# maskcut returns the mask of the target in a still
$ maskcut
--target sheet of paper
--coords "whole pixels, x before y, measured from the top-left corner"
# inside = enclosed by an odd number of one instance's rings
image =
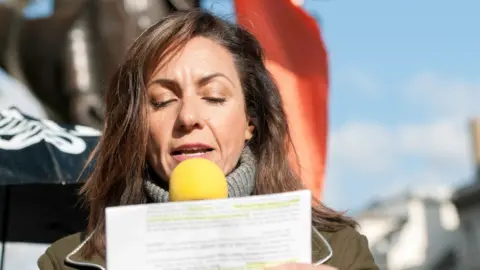
[[[152,270],[230,270],[257,269],[286,262],[294,262],[311,263],[311,193],[307,190],[277,194],[213,200],[114,207],[106,209],[106,228],[107,270],[130,270],[135,269]]]

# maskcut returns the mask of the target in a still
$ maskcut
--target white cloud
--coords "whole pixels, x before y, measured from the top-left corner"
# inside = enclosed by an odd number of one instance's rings
[[[331,162],[337,163],[346,168],[351,168],[358,171],[367,172],[373,172],[384,171],[390,169],[394,162],[395,156],[393,145],[393,137],[390,131],[383,126],[377,123],[357,122],[352,122],[344,125],[339,129],[330,134],[329,150]]]
[[[461,79],[452,77],[444,76],[431,72],[423,72],[415,76],[408,82],[405,90],[407,95],[411,101],[424,106],[428,109],[432,109],[433,113],[441,114],[443,116],[463,118],[461,117],[474,116],[480,114],[480,81],[476,82],[467,82]]]
[[[366,122],[353,122],[347,123],[337,130],[332,132],[330,136],[329,150],[331,163],[341,164],[343,168],[349,168],[364,173],[384,172],[395,168],[397,164],[401,162],[403,158],[410,158],[421,159],[427,164],[452,168],[465,169],[470,162],[470,144],[466,122],[456,122],[448,120],[439,120],[422,124],[405,124],[389,127],[378,123]]]
[[[367,192],[372,199],[381,195],[397,193],[412,187],[428,189],[440,185],[457,186],[468,181],[473,173],[470,132],[468,122],[471,117],[480,115],[480,83],[471,83],[430,73],[423,73],[411,79],[405,92],[408,98],[406,103],[399,104],[407,110],[420,116],[415,120],[401,122],[395,125],[376,121],[349,121],[330,133],[328,153],[326,192],[335,192],[324,196],[332,207],[349,205],[345,190],[356,193],[355,187],[364,185],[362,193]],[[354,112],[357,120],[360,112]],[[390,100],[387,102],[403,102]],[[358,183],[359,179],[366,182]],[[349,188],[353,183],[355,188]],[[419,106],[412,106],[412,102]],[[332,180],[336,184],[329,184]]]
[[[358,69],[351,69],[342,80],[346,82],[354,88],[371,97],[375,97],[379,95],[381,91],[380,84],[377,79],[372,76],[366,72],[362,71]]]
[[[468,138],[465,126],[462,130],[460,123],[439,120],[435,122],[423,124],[406,124],[394,127],[386,127],[377,123],[359,122],[348,123],[332,133],[328,150],[327,176],[324,188],[324,203],[339,210],[356,209],[371,200],[400,193],[410,189],[416,190],[421,189],[430,190],[434,187],[445,185],[451,187],[457,187],[470,180],[473,170]]]
[[[325,181],[323,187],[323,193],[321,199],[323,203],[330,207],[334,207],[338,210],[344,211],[349,206],[346,206],[345,196],[341,196],[345,193],[344,183],[337,180],[343,179],[339,170],[327,170],[326,175],[327,173],[327,179],[331,179],[329,181]]]
[[[467,172],[465,171],[463,172],[453,171],[447,168],[443,167],[425,165],[421,167],[421,169],[409,171],[404,171],[400,172],[392,178],[392,182],[399,183],[398,187],[403,187],[403,189],[413,189],[418,192],[419,191],[431,190],[435,188],[442,187],[453,187],[457,185],[466,179],[464,177]]]
[[[459,80],[448,81],[443,77],[430,73],[422,73],[412,79],[406,92],[409,97],[416,97],[415,102],[421,102],[426,110],[433,111],[440,110],[449,114],[435,114],[427,121],[413,123],[405,122],[393,126],[373,121],[356,121],[348,122],[330,133],[329,154],[333,162],[364,172],[382,171],[389,169],[403,157],[421,158],[438,165],[461,167],[465,168],[466,164],[470,163],[470,139],[468,121],[476,111],[480,111],[480,85],[466,83]],[[407,103],[404,108],[409,108]]]
[[[398,138],[394,140],[398,142],[399,150],[403,155],[423,158],[440,165],[449,166],[457,166],[464,167],[469,161],[469,138],[467,134],[468,129],[467,122],[459,122],[445,119],[435,121],[423,124],[411,124],[401,125],[395,134]]]
[[[399,128],[400,141],[406,153],[425,157],[439,165],[466,167],[471,163],[471,140],[468,122],[472,117],[480,117],[480,81],[471,82],[450,76],[444,76],[431,72],[423,72],[415,76],[407,83],[406,94],[410,101],[422,107],[433,120],[423,124],[407,125]]]

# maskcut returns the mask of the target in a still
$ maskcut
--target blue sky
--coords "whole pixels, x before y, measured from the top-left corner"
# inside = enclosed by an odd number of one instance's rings
[[[54,5],[54,0],[30,0],[30,4],[22,10],[25,17],[30,18],[36,18],[48,16],[50,15],[53,9]],[[0,0],[0,3],[5,2],[7,2],[4,0]]]
[[[320,27],[329,52],[331,85],[330,90],[330,130],[328,162],[324,201],[330,206],[341,209],[358,210],[373,199],[404,191],[408,188],[426,190],[438,185],[457,187],[469,182],[473,173],[468,128],[468,118],[475,115],[480,116],[480,92],[480,15],[480,1],[471,0],[457,1],[435,0],[398,0],[394,1],[374,0],[304,0],[304,8],[320,20]],[[202,4],[219,14],[230,15],[234,12],[230,1],[206,1]]]
[[[330,127],[327,174],[324,201],[333,208],[358,210],[373,199],[403,191],[408,188],[427,189],[437,185],[445,185],[457,187],[470,181],[473,171],[467,122],[468,118],[475,115],[480,116],[480,89],[480,33],[478,29],[480,22],[480,1],[474,0],[455,1],[439,0],[305,0],[304,8],[321,20],[321,30],[329,52],[331,85],[330,90]],[[204,0],[203,6],[221,15],[234,16],[233,7],[230,0]],[[26,10],[25,15],[29,17],[47,16],[51,9],[52,0],[37,1],[37,5]]]

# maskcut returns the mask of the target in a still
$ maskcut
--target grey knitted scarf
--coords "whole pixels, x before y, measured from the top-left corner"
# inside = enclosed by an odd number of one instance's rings
[[[227,176],[228,189],[229,197],[239,197],[251,195],[254,191],[256,172],[256,160],[253,154],[249,148],[245,147],[241,154],[238,166]],[[169,202],[169,192],[157,184],[149,178],[147,178],[143,181],[146,194],[152,202]]]

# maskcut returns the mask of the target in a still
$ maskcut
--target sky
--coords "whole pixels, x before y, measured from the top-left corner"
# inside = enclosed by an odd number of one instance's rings
[[[468,125],[469,117],[480,116],[480,107],[475,104],[480,102],[480,34],[478,30],[480,1],[474,0],[453,1],[441,0],[305,0],[303,7],[317,18],[329,55],[330,83],[329,96],[329,133],[327,171],[323,201],[328,205],[337,209],[355,211],[364,207],[373,200],[410,189],[431,190],[433,186],[443,185],[455,188],[471,182],[473,172]],[[234,18],[234,12],[231,0],[204,0],[202,5],[218,14]],[[29,18],[49,15],[52,5],[52,0],[40,1],[23,12]]]
[[[317,19],[329,54],[330,76],[328,159],[323,201],[328,205],[340,210],[358,211],[374,200],[410,190],[433,190],[437,187],[456,188],[472,181],[473,169],[471,142],[468,123],[470,117],[480,116],[480,32],[477,27],[480,23],[480,1],[414,0],[305,0],[303,7]],[[230,0],[205,0],[202,5],[218,14],[232,16],[234,10]]]

